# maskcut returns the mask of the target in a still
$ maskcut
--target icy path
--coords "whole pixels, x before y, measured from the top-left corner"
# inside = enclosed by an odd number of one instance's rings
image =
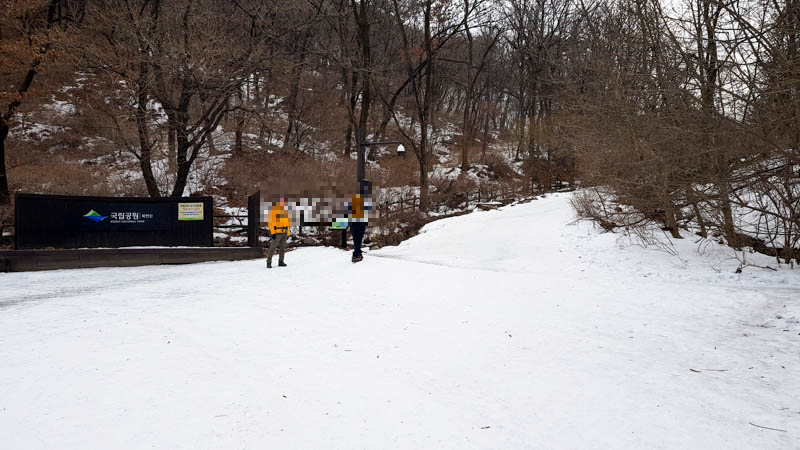
[[[0,434],[3,448],[437,448],[800,448],[800,270],[773,272],[750,268],[735,276],[727,253],[709,247],[699,256],[693,239],[679,242],[680,259],[657,250],[620,246],[619,236],[597,233],[587,224],[573,224],[566,194],[498,211],[481,212],[429,224],[424,233],[401,246],[370,253],[361,264],[350,265],[348,253],[326,248],[302,249],[286,256],[290,267],[265,270],[263,261],[119,269],[97,269],[0,275]]]

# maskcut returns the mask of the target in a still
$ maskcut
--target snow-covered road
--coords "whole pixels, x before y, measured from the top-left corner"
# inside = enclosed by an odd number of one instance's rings
[[[332,248],[306,248],[287,254],[288,268],[265,269],[263,260],[191,265],[0,274],[0,432],[2,448],[188,448],[457,448],[800,448],[800,270],[771,271],[749,267],[737,275],[732,252],[688,238],[676,243],[678,255],[628,244],[619,235],[601,234],[586,222],[574,223],[566,193],[525,204],[433,222],[403,245],[369,253],[361,264],[349,264],[349,254]],[[748,254],[749,261],[776,266],[771,259]]]

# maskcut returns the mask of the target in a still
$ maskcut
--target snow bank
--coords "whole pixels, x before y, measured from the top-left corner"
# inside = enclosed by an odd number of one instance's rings
[[[800,444],[800,337],[800,271],[748,269],[736,275],[726,263],[699,253],[691,240],[677,243],[678,255],[627,244],[619,235],[602,234],[585,222],[574,223],[565,193],[521,205],[434,222],[401,246],[369,252],[362,263],[349,264],[349,253],[330,248],[304,248],[287,254],[288,267],[266,270],[263,260],[172,266],[1,274],[0,311],[0,430],[7,448],[533,448],[797,448]]]

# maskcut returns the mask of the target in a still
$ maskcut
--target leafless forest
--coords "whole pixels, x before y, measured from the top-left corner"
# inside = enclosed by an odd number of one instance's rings
[[[678,239],[681,228],[740,247],[758,247],[789,263],[800,242],[800,0],[0,0],[0,186],[0,223],[12,223],[13,192],[169,196],[207,193],[236,206],[264,180],[350,180],[355,178],[355,154],[362,142],[404,141],[409,156],[398,157],[390,147],[370,151],[368,177],[381,187],[414,188],[423,214],[448,198],[490,186],[540,193],[562,186],[581,185],[574,201],[577,212],[615,230],[656,223]]]

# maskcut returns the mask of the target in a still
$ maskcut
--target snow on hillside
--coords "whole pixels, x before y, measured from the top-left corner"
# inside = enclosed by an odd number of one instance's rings
[[[288,267],[266,270],[263,260],[174,266],[0,274],[0,360],[0,431],[8,448],[537,448],[799,448],[800,438],[800,272],[781,267],[776,271],[747,267],[737,275],[738,262],[728,250],[685,239],[674,244],[678,254],[628,244],[619,234],[602,234],[586,222],[575,222],[565,193],[528,203],[434,222],[400,246],[369,252],[363,262],[352,265],[346,252],[330,248],[304,248],[287,254]],[[773,259],[750,255],[758,265],[775,265]]]

